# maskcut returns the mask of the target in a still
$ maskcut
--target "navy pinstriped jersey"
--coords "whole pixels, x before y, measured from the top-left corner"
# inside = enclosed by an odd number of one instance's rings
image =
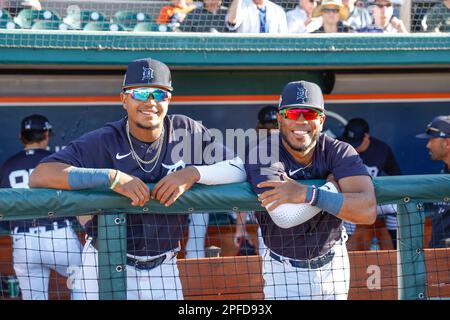
[[[304,167],[296,162],[282,144],[279,136],[279,161],[268,165],[259,163],[253,164],[246,163],[247,178],[256,193],[259,194],[271,188],[258,188],[257,184],[265,180],[280,181],[283,173],[296,180],[324,179],[332,172],[336,180],[351,176],[369,175],[358,153],[348,144],[321,134],[314,151],[313,161],[310,166]],[[341,236],[341,228],[342,220],[325,212],[319,214],[302,224],[288,229],[279,228],[272,220],[267,211],[256,212],[256,216],[261,227],[265,245],[277,254],[296,259],[308,259],[322,255],[329,251],[334,244]],[[257,148],[270,148],[270,144],[262,141]],[[265,151],[260,152],[259,154],[269,154]]]
[[[43,162],[61,162],[78,167],[91,168],[107,168],[116,169],[139,178],[146,183],[155,183],[167,175],[190,165],[211,164],[210,160],[202,159],[203,151],[213,149],[223,151],[223,155],[220,159],[231,156],[221,144],[216,144],[206,128],[199,123],[185,116],[179,115],[170,115],[165,117],[164,122],[165,133],[161,154],[153,170],[149,173],[144,172],[133,158],[131,154],[130,145],[126,133],[126,118],[110,123],[99,129],[86,134],[71,143],[64,149],[44,159]],[[128,214],[127,219],[127,251],[131,254],[141,256],[153,256],[178,247],[178,243],[182,236],[188,215],[160,214]],[[158,144],[147,144],[131,136],[134,149],[142,160],[147,161],[154,158]],[[180,139],[185,143],[185,155],[181,150]],[[143,166],[148,171],[153,167],[153,163]],[[91,235],[95,236],[95,228]],[[188,143],[194,141],[198,143]]]
[[[29,178],[30,174],[41,160],[52,153],[44,149],[30,149],[28,150],[22,150],[11,157],[5,162],[0,170],[0,188],[28,188]],[[11,230],[18,226],[27,227],[47,225],[59,220],[65,220],[62,218],[58,218],[54,219],[41,219],[31,220],[11,221],[10,226]]]

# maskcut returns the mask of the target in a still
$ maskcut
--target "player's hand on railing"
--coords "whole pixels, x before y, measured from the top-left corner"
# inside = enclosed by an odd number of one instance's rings
[[[193,167],[188,167],[181,170],[172,173],[168,175],[159,181],[155,186],[151,193],[151,198],[156,200],[163,204],[167,207],[174,203],[182,194],[191,188],[193,184],[199,181],[200,175],[197,169]]]
[[[134,206],[144,206],[146,202],[150,200],[150,191],[147,185],[143,181],[136,177],[119,171],[118,172],[117,182],[114,184],[115,177],[110,179],[113,181],[110,189],[116,192],[127,197],[132,200],[131,205]]]

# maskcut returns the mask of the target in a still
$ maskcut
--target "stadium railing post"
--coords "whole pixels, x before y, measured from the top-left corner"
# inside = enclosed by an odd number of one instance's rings
[[[126,225],[125,214],[98,214],[98,236],[97,241],[98,247],[98,260],[99,276],[98,280],[99,288],[99,300],[127,300],[126,273]]]
[[[424,251],[424,231],[425,215],[423,209],[423,205],[417,202],[413,201],[409,198],[405,197],[403,203],[398,204],[397,218],[398,224],[397,256],[398,290],[398,300],[414,300],[426,298],[426,271]]]

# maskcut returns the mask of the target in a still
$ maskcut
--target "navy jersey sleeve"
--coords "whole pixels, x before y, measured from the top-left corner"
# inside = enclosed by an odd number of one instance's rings
[[[327,151],[330,152],[330,156],[328,158],[331,163],[329,164],[332,172],[334,176],[337,181],[343,178],[353,176],[365,175],[370,176],[362,160],[354,148],[350,145],[344,142],[339,141],[335,140],[331,146]]]
[[[105,158],[111,158],[105,154],[104,145],[98,130],[95,131],[90,132],[71,142],[62,150],[42,159],[41,163],[48,162],[62,162],[76,167],[95,168],[106,167],[101,165],[101,164]]]

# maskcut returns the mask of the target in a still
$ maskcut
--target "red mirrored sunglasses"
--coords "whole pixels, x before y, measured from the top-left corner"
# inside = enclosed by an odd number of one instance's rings
[[[322,112],[318,110],[314,109],[294,108],[288,108],[280,110],[280,114],[283,118],[292,120],[297,121],[301,114],[302,116],[303,114],[303,118],[308,121],[311,120],[315,120],[319,118],[322,114]]]

